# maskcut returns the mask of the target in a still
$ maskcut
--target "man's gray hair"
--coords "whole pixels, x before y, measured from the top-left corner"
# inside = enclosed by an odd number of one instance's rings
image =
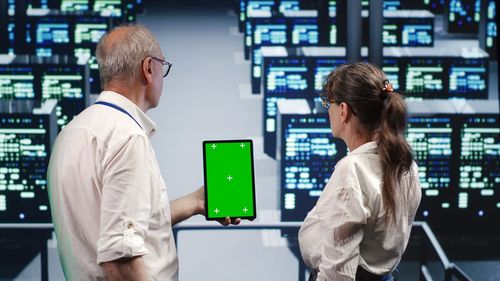
[[[143,60],[150,56],[160,57],[162,53],[160,45],[149,30],[143,25],[126,25],[117,27],[103,36],[98,43],[96,50],[96,57],[98,64],[103,88],[110,80],[116,79],[133,82],[139,79]],[[108,34],[119,30],[124,33],[119,35],[119,40],[108,41]]]

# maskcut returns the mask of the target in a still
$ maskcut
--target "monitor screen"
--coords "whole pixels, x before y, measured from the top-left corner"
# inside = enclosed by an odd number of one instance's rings
[[[312,94],[310,82],[308,62],[306,58],[279,58],[267,59],[266,57],[264,75],[264,91],[266,95],[298,94],[302,97],[307,94]]]
[[[51,223],[51,218],[47,193],[47,184],[46,175],[50,152],[51,139],[50,116],[46,115],[0,113],[0,223]]]
[[[341,40],[341,26],[339,26],[338,21],[339,21],[337,17],[333,18],[330,18],[329,33],[329,44],[332,46],[340,46],[344,44],[344,43],[346,43]]]
[[[452,203],[451,190],[453,154],[458,153],[458,149],[453,146],[453,135],[452,120],[450,116],[430,117],[411,117],[408,122],[408,126],[406,138],[414,153],[415,160],[418,166],[418,170],[422,191],[422,197],[421,206],[419,210],[419,217],[425,217],[438,215],[442,209],[449,209]]]
[[[383,34],[383,42],[384,46],[418,47],[432,47],[434,44],[434,17],[420,17],[404,15],[398,16],[394,15],[384,17]],[[363,18],[365,28],[368,28],[369,23],[367,18]],[[369,37],[368,32],[363,39],[367,41]],[[368,42],[363,42],[366,46]]]
[[[483,59],[464,59],[458,60],[453,60],[449,67],[449,93],[451,98],[483,99],[488,99],[488,92],[487,90],[489,66],[487,61]]]
[[[49,1],[51,0],[26,0],[26,5],[28,9],[49,9]]]
[[[276,19],[271,21],[263,19],[260,19],[253,24],[253,35],[252,45],[257,46],[285,45],[287,42],[287,27],[285,23],[284,19]]]
[[[443,14],[444,9],[446,0],[403,0],[399,2],[401,2],[400,9],[405,10],[427,10],[433,13],[434,14]]]
[[[393,23],[391,24],[385,23],[383,26],[383,31],[382,35],[383,41],[384,46],[398,46],[399,36],[399,29],[397,24]]]
[[[382,69],[384,73],[385,73],[387,78],[393,87],[393,88],[396,92],[400,90],[400,86],[402,82],[400,76],[402,69],[399,63],[398,59],[386,58],[384,59],[383,60],[383,67]]]
[[[123,15],[122,4],[122,0],[94,0],[93,11],[99,13],[103,16],[110,17],[122,17]]]
[[[346,60],[342,58],[319,58],[314,60],[313,72],[314,74],[314,90],[317,92],[322,92],[324,84],[328,75],[337,68],[337,67],[346,63]]]
[[[318,45],[319,41],[318,19],[312,18],[291,18],[291,42],[293,46],[311,46]]]
[[[459,154],[460,159],[458,175],[458,196],[457,200],[459,209],[471,210],[472,214],[482,217],[486,216],[498,218],[497,215],[500,210],[500,196],[497,194],[500,181],[500,124],[498,115],[466,115],[457,117],[457,126],[459,130],[459,136],[460,149]]]
[[[90,5],[89,0],[61,0],[60,9],[63,12],[72,12],[89,11],[90,9]]]
[[[97,44],[102,36],[110,29],[110,26],[105,18],[79,18],[74,27],[74,42],[77,47],[91,46],[94,50]]]
[[[88,74],[85,66],[44,66],[41,72],[42,100],[54,99],[59,101],[56,108],[57,122],[59,129],[61,129],[71,121],[73,117],[80,113],[87,106],[88,92]]]
[[[496,11],[496,2],[492,0],[489,0],[487,5],[486,20],[486,26],[485,24],[486,32],[486,38],[485,47],[486,51],[490,54],[490,58],[495,59],[497,58],[497,54],[498,38],[497,34]]]
[[[484,222],[495,222],[500,206],[500,198],[496,192],[500,178],[500,130],[498,114],[479,114],[469,115],[450,114],[430,116],[412,116],[409,121],[406,137],[413,150],[417,162],[422,191],[422,200],[416,218],[428,221],[432,227],[441,233],[492,233],[491,223]],[[468,226],[465,230],[460,224],[460,220],[467,220]],[[450,224],[442,225],[444,220],[454,222]]]
[[[28,66],[0,66],[0,100],[13,100],[36,99],[40,99],[41,97],[40,92],[36,90],[35,85],[37,84],[35,81],[35,74],[32,67]]]
[[[444,59],[436,57],[437,58],[409,58],[406,67],[405,78],[406,84],[403,91],[408,97],[423,98],[448,98],[444,90],[445,83],[444,78],[445,68]]]
[[[42,57],[50,57],[56,54],[66,54],[68,55],[72,53],[73,40],[71,27],[68,21],[65,17],[54,17],[28,17],[28,24],[26,25],[27,31],[27,37],[25,43],[29,48],[15,50],[16,54],[21,54],[26,53],[30,54],[34,51],[37,56]]]
[[[248,12],[261,11],[270,11],[274,8],[275,4],[275,1],[271,0],[248,0],[247,2],[246,9]]]
[[[286,11],[296,11],[300,10],[300,1],[298,0],[281,0],[279,6],[279,11],[282,13]]]
[[[429,24],[428,20],[421,20],[424,22],[418,23],[419,19],[414,18],[412,21],[404,23],[401,27],[401,46],[425,46],[429,47],[433,46],[434,40],[434,28],[432,20]]]
[[[281,221],[303,221],[307,214],[314,206],[322,191],[329,179],[337,162],[346,155],[347,149],[343,141],[339,139],[334,139],[332,133],[327,116],[321,115],[295,115],[282,115],[281,124],[282,135],[280,140],[281,146],[280,174],[281,202]]]
[[[384,0],[383,3],[383,10],[390,11],[395,10],[399,10],[401,7],[401,1],[399,0]]]
[[[448,4],[448,15],[445,15],[445,19],[447,20],[448,32],[453,33],[468,33],[477,34],[478,30],[478,25],[480,18],[481,0],[450,0]]]

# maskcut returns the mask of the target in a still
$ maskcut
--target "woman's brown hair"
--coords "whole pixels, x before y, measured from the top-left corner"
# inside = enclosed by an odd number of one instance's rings
[[[407,108],[403,96],[393,91],[384,73],[377,67],[368,63],[354,63],[341,66],[331,73],[330,73],[325,82],[322,99],[327,102],[334,102],[338,104],[344,102],[349,105],[365,131],[376,137],[378,151],[383,169],[382,190],[382,197],[386,214],[386,218],[388,222],[395,220],[396,210],[396,189],[404,174],[410,171],[413,160],[412,151],[404,136],[404,131],[407,124]]]

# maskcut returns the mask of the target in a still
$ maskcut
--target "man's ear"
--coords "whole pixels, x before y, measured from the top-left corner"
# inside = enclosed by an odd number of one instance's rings
[[[152,63],[151,65],[152,59],[150,58],[146,58],[142,63],[142,71],[144,78],[145,83],[148,84],[152,83],[153,79],[152,72]]]

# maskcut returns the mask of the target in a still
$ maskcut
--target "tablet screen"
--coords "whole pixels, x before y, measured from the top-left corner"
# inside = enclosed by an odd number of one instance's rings
[[[253,146],[251,140],[224,140],[220,141],[203,141],[204,168],[205,192],[205,198],[206,220],[214,220],[228,217],[232,218],[253,219],[256,217],[255,201],[255,188],[253,158]]]

